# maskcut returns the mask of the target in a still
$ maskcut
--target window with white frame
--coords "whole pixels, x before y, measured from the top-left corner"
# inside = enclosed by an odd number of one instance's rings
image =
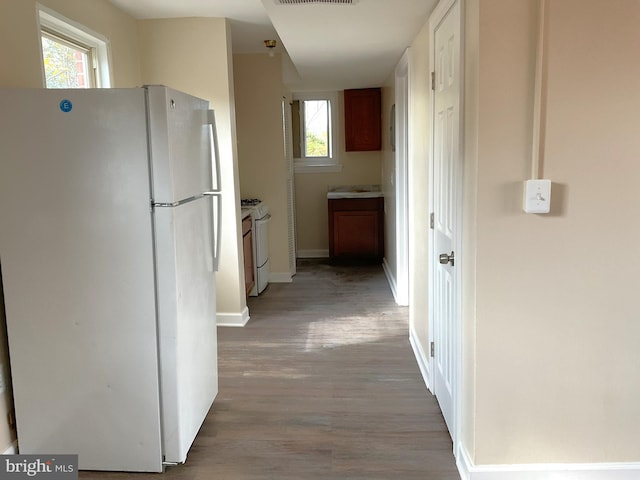
[[[341,167],[338,162],[337,147],[337,113],[338,109],[337,94],[333,92],[326,92],[322,93],[300,93],[294,94],[294,100],[292,108],[293,140],[293,150],[295,171],[299,173],[314,172],[340,171]]]
[[[102,87],[107,88],[111,86],[107,40],[100,35],[44,7],[40,6],[38,11],[40,26],[44,83],[47,88],[87,88]]]

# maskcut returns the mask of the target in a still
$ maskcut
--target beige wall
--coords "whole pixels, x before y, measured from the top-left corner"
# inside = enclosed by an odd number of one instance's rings
[[[269,225],[270,243],[270,272],[280,278],[292,278],[289,263],[289,250],[286,182],[287,176],[287,167],[284,153],[282,113],[282,101],[284,96],[291,102],[291,96],[282,81],[282,58],[280,54],[270,57],[266,53],[234,55],[235,106],[237,119],[239,175],[241,198],[261,198],[269,207],[272,218]]]
[[[223,192],[222,203],[222,234],[221,255],[217,277],[217,291],[218,317],[239,319],[246,314],[246,300],[244,292],[244,273],[240,246],[241,240],[239,214],[239,191],[236,143],[233,70],[231,51],[230,28],[227,20],[220,18],[180,18],[140,21],[139,26],[142,63],[142,76],[144,83],[167,85],[209,100],[216,113]]]
[[[473,177],[469,196],[475,194],[476,218],[475,310],[464,320],[475,323],[475,419],[465,426],[475,438],[469,453],[476,464],[611,462],[639,462],[640,445],[637,441],[640,413],[640,386],[636,380],[640,363],[640,327],[636,297],[640,264],[640,230],[637,226],[640,137],[640,89],[637,82],[640,77],[640,2],[631,0],[567,0],[549,2],[548,85],[544,177],[553,180],[551,215],[526,215],[521,210],[522,181],[529,175],[537,0],[483,0],[479,2],[479,40],[476,105],[468,105],[467,114],[476,110],[477,158],[469,158],[465,174]]]
[[[106,37],[110,44],[110,54],[113,86],[121,88],[141,86],[140,65],[140,57],[136,21],[128,15],[117,9],[106,0],[39,0],[40,3]]]
[[[140,73],[137,28],[135,20],[118,10],[105,0],[94,0],[90,2],[83,0],[41,0],[39,3],[77,22],[106,37],[110,43],[114,87],[129,87],[140,85],[141,80]],[[1,0],[0,5],[0,40],[13,47],[3,49],[0,53],[0,87],[8,87],[39,88],[44,86],[42,68],[36,4],[35,0]]]
[[[299,173],[295,175],[296,220],[297,236],[297,250],[302,256],[307,252],[323,253],[328,256],[328,219],[326,194],[330,185],[381,184],[381,152],[345,152],[344,131],[344,106],[343,93],[339,92],[338,130],[339,136],[339,160],[343,167],[342,173]]]
[[[134,20],[118,10],[105,0],[96,0],[89,2],[82,0],[39,0],[41,4],[72,20],[80,23],[109,39],[110,43],[114,87],[128,87],[139,85],[141,80],[139,62],[137,27]],[[34,0],[1,0],[0,5],[0,40],[12,47],[0,49],[0,88],[5,87],[39,88],[44,86],[36,4]],[[0,398],[0,453],[5,451],[15,439],[15,431],[10,430],[6,421],[6,412],[11,404],[11,393],[8,389]],[[5,378],[8,378],[8,353],[5,341],[0,341],[0,360]],[[4,337],[5,319],[0,317],[0,339]],[[0,312],[4,310],[0,304]]]
[[[640,177],[640,131],[639,122],[640,34],[640,2],[629,0],[551,1],[549,10],[547,107],[543,175],[553,181],[552,212],[548,215],[529,215],[522,213],[522,182],[529,177],[538,0],[466,0],[465,5],[465,150],[463,224],[463,341],[462,444],[475,465],[539,463],[638,462],[640,450],[636,439],[640,414],[640,388],[635,380],[640,362],[640,326],[634,294],[640,262],[640,231],[633,222],[640,203],[635,194],[635,180]],[[428,193],[429,113],[428,24],[410,45],[411,124],[410,193],[412,271],[410,317],[412,332],[426,352],[428,336]],[[610,252],[624,252],[621,262],[611,261]]]
[[[43,75],[42,71],[38,24],[35,1],[15,0],[5,0],[0,3],[0,39],[5,47],[13,44],[14,48],[0,48],[0,87],[19,87],[34,88],[43,86]]]

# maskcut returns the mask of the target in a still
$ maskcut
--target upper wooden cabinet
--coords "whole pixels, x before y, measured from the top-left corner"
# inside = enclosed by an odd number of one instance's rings
[[[371,88],[367,89],[344,90],[345,121],[345,147],[346,151],[376,151],[381,150],[381,92],[380,88]]]

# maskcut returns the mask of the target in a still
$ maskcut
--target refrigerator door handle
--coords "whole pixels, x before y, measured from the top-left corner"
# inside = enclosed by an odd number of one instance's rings
[[[151,201],[152,208],[172,208],[180,206],[202,198],[206,193],[196,195],[174,202],[168,203]]]
[[[215,207],[214,240],[212,247],[213,249],[213,265],[214,273],[218,271],[220,253],[221,237],[221,228],[222,220],[221,222],[222,210],[222,193],[214,191],[209,192],[203,192],[203,195],[208,196],[216,197]]]
[[[213,187],[214,192],[221,192],[221,184],[220,159],[218,143],[217,129],[215,117],[215,111],[210,108],[207,112],[207,122],[210,128],[210,135],[212,158],[212,162],[215,175],[215,179]]]

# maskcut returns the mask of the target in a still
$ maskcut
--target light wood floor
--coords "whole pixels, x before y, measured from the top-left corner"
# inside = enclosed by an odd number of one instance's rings
[[[219,328],[220,390],[214,405],[191,450],[186,464],[169,468],[161,478],[184,480],[328,480],[337,479],[360,480],[459,480],[452,452],[452,444],[434,397],[426,390],[408,342],[407,309],[396,306],[381,268],[377,266],[332,267],[322,261],[300,261],[298,273],[292,284],[273,284],[259,297],[249,299],[251,319],[245,328]],[[159,479],[158,475],[81,472],[80,479]]]

